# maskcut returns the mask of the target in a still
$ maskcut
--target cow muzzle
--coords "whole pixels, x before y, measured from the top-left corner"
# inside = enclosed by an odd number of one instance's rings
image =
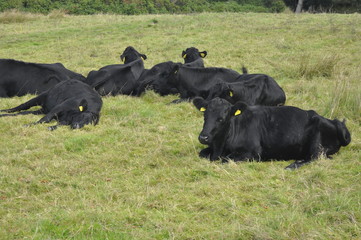
[[[206,135],[199,135],[199,137],[198,138],[200,143],[204,144],[208,144],[209,142],[209,137]]]

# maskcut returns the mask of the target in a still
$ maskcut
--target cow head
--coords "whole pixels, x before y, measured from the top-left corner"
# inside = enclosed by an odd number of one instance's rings
[[[178,92],[175,87],[170,80],[170,79],[174,74],[176,63],[169,61],[170,62],[166,62],[160,63],[154,66],[150,69],[142,74],[138,81],[142,84],[138,92],[143,92],[144,88],[148,87],[161,95],[175,94]]]
[[[81,128],[88,124],[92,124],[96,125],[98,123],[99,119],[99,114],[94,113],[90,111],[89,112],[88,103],[85,99],[82,99],[78,105],[75,105],[66,109],[62,111],[57,114],[57,118],[60,125],[70,125],[71,129],[76,129]]]
[[[146,60],[147,58],[145,54],[142,54],[140,53],[131,46],[128,46],[124,51],[122,55],[120,57],[121,61],[125,63],[123,64],[127,64],[136,60],[141,59]]]
[[[334,154],[339,151],[341,146],[347,146],[351,140],[351,136],[345,124],[345,119],[342,122],[337,119],[332,120],[322,117],[318,115],[314,115],[311,120],[313,124],[316,128],[314,129],[320,133],[321,139],[321,145],[327,157]]]
[[[208,101],[217,97],[224,99],[225,99],[231,103],[234,103],[233,99],[232,99],[234,94],[233,90],[231,88],[228,83],[222,82],[221,82],[214,85],[210,88],[208,97],[207,98]]]
[[[183,49],[182,54],[182,58],[183,58],[185,63],[189,63],[194,61],[200,58],[205,58],[207,56],[207,52],[206,51],[200,52],[199,51],[197,48],[191,47],[192,48],[188,48],[184,51]]]
[[[199,136],[200,143],[209,145],[210,144],[218,139],[221,141],[223,136],[226,135],[229,128],[231,118],[235,116],[240,115],[247,106],[242,102],[238,102],[234,105],[233,105],[224,99],[219,98],[215,98],[209,101],[204,100],[203,98],[198,97],[193,100],[193,104],[202,112],[204,112],[204,123],[203,128]]]
[[[337,131],[337,135],[339,140],[341,144],[341,146],[347,146],[351,141],[351,135],[346,126],[346,122],[345,118],[342,122],[337,119],[334,120],[334,121]]]

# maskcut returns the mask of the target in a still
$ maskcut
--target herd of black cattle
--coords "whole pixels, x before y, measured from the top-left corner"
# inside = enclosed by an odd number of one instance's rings
[[[87,124],[96,125],[99,121],[102,104],[101,96],[124,94],[124,95],[141,96],[147,89],[151,89],[163,96],[170,94],[179,94],[180,98],[173,103],[191,100],[196,107],[204,113],[204,125],[199,137],[200,142],[208,146],[200,152],[199,156],[214,160],[227,161],[231,159],[235,161],[276,159],[283,160],[297,160],[286,169],[295,169],[316,159],[323,154],[328,157],[350,143],[351,137],[344,121],[326,119],[311,110],[307,111],[291,106],[284,106],[286,99],[284,91],[271,76],[263,74],[248,74],[244,67],[242,74],[230,69],[214,67],[204,67],[203,58],[207,55],[206,51],[201,52],[194,47],[188,48],[181,53],[185,64],[165,61],[145,70],[143,61],[147,56],[128,46],[120,57],[124,63],[105,66],[96,71],[91,71],[86,78],[80,74],[68,70],[61,64],[38,64],[0,58],[0,97],[22,96],[28,94],[40,94],[17,107],[4,110],[0,117],[31,114],[46,114],[40,120],[32,124],[45,123],[56,120],[59,124],[48,128],[53,131],[59,125],[69,125],[73,128],[80,128]],[[25,111],[34,106],[41,106],[41,110]]]

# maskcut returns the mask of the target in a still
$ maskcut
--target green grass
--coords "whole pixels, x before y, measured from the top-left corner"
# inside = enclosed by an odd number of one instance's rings
[[[76,130],[62,127],[52,133],[45,128],[51,124],[23,127],[28,123],[38,120],[39,116],[24,116],[0,118],[0,239],[286,239],[361,239],[361,186],[360,182],[361,162],[361,92],[360,88],[361,70],[361,15],[315,14],[266,14],[244,13],[177,15],[117,16],[113,15],[71,16],[53,13],[61,17],[41,16],[21,22],[0,23],[0,57],[35,62],[61,62],[68,68],[86,75],[90,71],[108,64],[119,63],[119,56],[129,44],[148,56],[145,64],[147,68],[163,61],[182,61],[181,51],[191,46],[209,51],[204,63],[208,66],[228,67],[240,71],[244,64],[251,73],[265,73],[274,77],[287,93],[287,104],[314,110],[329,118],[347,119],[347,125],[352,135],[352,143],[330,159],[321,159],[296,171],[286,171],[282,169],[291,162],[281,161],[233,163],[226,164],[212,163],[198,157],[198,152],[204,147],[196,140],[203,123],[203,116],[189,103],[167,105],[175,96],[161,97],[150,91],[140,98],[121,96],[105,98],[99,125]],[[25,96],[20,98],[0,99],[0,109],[16,106],[33,96]]]

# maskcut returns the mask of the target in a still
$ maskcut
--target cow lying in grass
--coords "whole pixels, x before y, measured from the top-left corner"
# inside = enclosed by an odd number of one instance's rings
[[[346,146],[351,142],[351,137],[344,121],[334,120],[327,119],[319,115],[314,110],[306,111],[295,107],[287,106],[274,107],[264,106],[249,106],[242,102],[238,102],[233,105],[224,99],[216,98],[208,102],[199,97],[194,99],[193,103],[199,110],[204,112],[204,123],[203,128],[199,136],[199,142],[209,146],[200,152],[200,156],[208,158],[212,161],[219,159],[226,161],[229,159],[236,161],[253,160],[297,160],[285,168],[288,169],[295,169],[309,163],[324,154],[328,157],[333,154],[339,151],[341,146]]]
[[[73,129],[81,128],[87,124],[92,124],[96,125],[99,121],[102,104],[101,96],[88,85],[77,80],[68,80],[59,83],[52,88],[36,97],[16,107],[0,111],[10,113],[18,112],[14,114],[2,114],[1,117],[31,114],[47,114],[34,124],[44,123],[48,123],[53,120],[58,121],[58,125],[48,128],[53,131],[59,125],[69,125]],[[41,106],[41,110],[19,112],[26,110],[34,106]]]
[[[74,79],[85,81],[85,77],[80,74],[76,73],[65,68],[61,63],[47,64],[25,62],[9,59],[0,59],[0,97],[5,97],[22,96],[28,94],[39,94],[49,89],[58,83],[65,80]]]
[[[283,90],[272,77],[262,74],[244,74],[238,77],[238,81],[233,83],[221,82],[214,85],[210,88],[207,100],[210,100],[217,97],[223,98],[233,104],[239,101],[243,101],[249,105],[254,105],[277,106],[284,105],[286,100],[286,96]]]
[[[196,96],[201,96],[205,98],[207,97],[211,87],[220,82],[235,82],[240,75],[239,73],[231,69],[210,67],[211,68],[193,67],[187,67],[179,63],[169,62],[164,62],[156,65],[148,71],[148,75],[138,90],[138,93],[142,93],[146,86],[150,86],[153,90],[161,95],[180,93],[180,100],[173,101],[176,102],[186,101]]]
[[[139,85],[137,89],[137,97],[144,93],[147,88],[152,89],[156,92],[163,96],[171,94],[176,94],[180,92],[176,89],[174,85],[168,83],[168,77],[173,69],[175,64],[177,64],[189,67],[195,67],[204,68],[204,64],[203,60],[207,55],[207,51],[200,52],[196,47],[191,47],[183,50],[181,55],[184,60],[184,64],[171,62],[172,61],[163,62],[155,65],[150,69],[145,69],[140,77],[138,81]]]
[[[108,65],[103,67],[96,71],[92,71],[88,74],[86,82],[91,86],[95,88],[98,93],[103,96],[110,95],[114,96],[119,94],[128,95],[134,94],[138,86],[138,79],[144,70],[144,64],[143,60],[147,59],[146,55],[140,53],[135,49],[130,46],[125,49],[123,53],[120,57],[124,64],[118,64]]]

